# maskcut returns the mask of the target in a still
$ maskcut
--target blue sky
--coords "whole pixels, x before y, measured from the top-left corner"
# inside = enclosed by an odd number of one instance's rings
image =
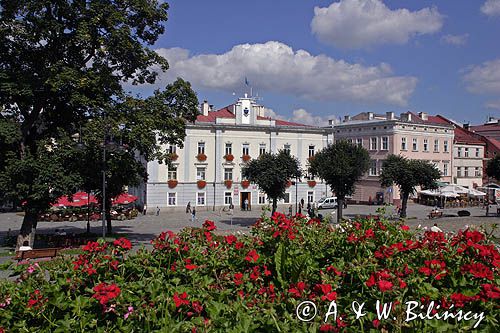
[[[324,122],[329,118],[371,110],[376,112],[412,110],[444,115],[461,122],[481,123],[488,115],[500,117],[500,0],[442,0],[438,1],[410,0],[344,0],[338,1],[270,0],[219,0],[215,1],[171,0],[166,32],[153,47],[170,61],[171,69],[158,81],[158,86],[164,85],[175,77],[180,76],[192,82],[200,100],[206,99],[217,107],[222,107],[231,103],[247,89],[244,82],[245,75],[262,99],[261,103],[283,118],[311,123]],[[142,87],[145,94],[153,88]]]

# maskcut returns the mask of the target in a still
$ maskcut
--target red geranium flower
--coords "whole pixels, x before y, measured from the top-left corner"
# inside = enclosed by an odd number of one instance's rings
[[[225,238],[225,239],[228,245],[231,245],[237,241],[237,240],[236,236],[232,235],[228,235],[223,237]]]
[[[120,249],[125,250],[129,250],[133,247],[132,246],[131,242],[127,239],[122,237],[122,238],[117,239],[113,242],[114,246]]]
[[[244,259],[250,262],[256,262],[259,258],[260,257],[257,253],[255,249],[254,249],[250,251]]]
[[[197,268],[199,266],[192,264],[188,264],[184,267],[189,270],[193,270]]]
[[[500,297],[500,289],[494,285],[490,284],[482,284],[483,293],[484,293],[487,298],[494,299],[499,299]]]
[[[115,284],[100,283],[100,284],[94,287],[93,289],[95,293],[92,297],[99,301],[101,305],[103,305],[107,304],[109,300],[113,299],[119,296],[121,292],[120,288]]]
[[[477,278],[485,278],[489,280],[493,280],[493,274],[492,270],[488,267],[481,263],[473,263],[471,264],[467,264],[463,266],[462,267],[462,271],[467,272],[468,272]]]
[[[379,289],[379,290],[383,292],[392,290],[393,285],[394,284],[389,281],[385,280],[382,280],[378,281],[377,285]]]
[[[335,327],[331,324],[322,324],[319,329],[320,332],[333,332],[335,331]]]
[[[407,231],[410,229],[409,226],[406,225],[402,225],[401,228],[402,230]]]
[[[107,243],[103,243],[101,246],[101,244],[97,242],[89,241],[83,248],[84,251],[91,253],[103,252],[106,248],[107,247]]]
[[[215,230],[216,228],[215,224],[214,223],[214,222],[207,220],[203,223],[203,227],[207,229],[209,231]]]
[[[180,295],[176,292],[173,296],[174,304],[175,302],[176,307],[179,307],[183,305],[189,305],[190,302],[187,299],[187,293],[185,292]]]

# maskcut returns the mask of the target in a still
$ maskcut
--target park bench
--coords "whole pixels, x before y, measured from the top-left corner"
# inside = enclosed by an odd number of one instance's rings
[[[56,257],[60,248],[46,248],[42,249],[35,249],[23,251],[17,251],[15,257],[13,258],[19,261],[20,261],[28,259],[47,258],[51,258]]]
[[[428,216],[430,218],[428,219],[439,218],[443,217],[443,212],[441,211],[432,211],[434,212],[430,212]]]

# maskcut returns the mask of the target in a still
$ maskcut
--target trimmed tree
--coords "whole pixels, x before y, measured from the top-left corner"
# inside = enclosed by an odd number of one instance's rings
[[[316,154],[314,158],[309,160],[309,170],[312,175],[317,176],[324,180],[337,197],[337,222],[342,221],[342,213],[345,197],[354,193],[355,187],[355,183],[368,171],[370,163],[370,157],[368,151],[364,148],[358,145],[342,140],[328,146]]]
[[[493,158],[489,160],[487,164],[486,171],[487,175],[494,178],[498,181],[500,181],[500,155],[498,155]]]
[[[257,184],[262,191],[267,194],[268,197],[272,199],[272,215],[276,212],[278,199],[284,198],[287,183],[292,179],[300,177],[301,173],[299,161],[288,153],[284,151],[279,151],[277,154],[267,153],[262,154],[258,159],[254,159],[248,162],[246,166],[243,167],[242,172],[243,176],[253,183]]]
[[[406,218],[407,203],[410,195],[411,194],[415,193],[417,186],[433,189],[437,188],[437,183],[435,182],[441,178],[441,173],[435,166],[428,161],[420,160],[411,160],[399,155],[389,155],[383,164],[380,176],[380,182],[383,187],[387,187],[395,185],[399,188],[401,197],[401,207],[400,218]]]

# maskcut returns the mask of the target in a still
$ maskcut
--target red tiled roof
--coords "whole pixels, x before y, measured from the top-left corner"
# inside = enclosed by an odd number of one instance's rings
[[[196,121],[199,122],[206,122],[215,123],[217,117],[218,118],[235,118],[235,116],[230,110],[230,106],[221,109],[217,111],[213,111],[209,112],[207,116],[201,115],[203,114],[198,115]]]
[[[433,122],[454,125],[454,141],[459,143],[470,144],[475,144],[484,145],[484,140],[476,134],[456,124],[450,120],[440,115],[435,116],[429,116],[429,121],[431,118]]]
[[[496,149],[500,151],[500,141],[496,139],[492,138],[488,138],[486,139],[490,141],[490,142]]]
[[[415,113],[410,111],[409,113],[412,115],[412,122],[422,124],[436,125],[451,124],[451,123],[446,120],[440,119],[439,117],[441,116],[431,116],[429,115],[427,120],[423,120],[419,115]]]
[[[235,118],[235,114],[231,112],[232,105],[226,107],[216,111],[210,111],[207,116],[202,115],[198,115],[196,121],[204,123],[215,123],[217,118],[224,118],[233,119]],[[278,119],[274,119],[277,126],[292,126],[309,127],[313,127],[313,126],[292,122],[282,120]],[[272,118],[268,117],[257,116],[257,120],[272,120]]]
[[[481,125],[471,126],[471,130],[479,132],[484,131],[500,131],[500,124],[496,123],[493,123],[489,124],[485,124]]]

